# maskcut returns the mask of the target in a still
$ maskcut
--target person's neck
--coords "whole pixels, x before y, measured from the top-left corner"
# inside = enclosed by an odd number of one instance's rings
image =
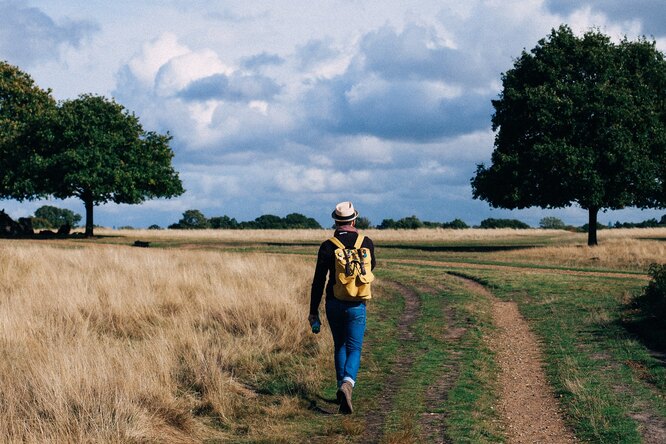
[[[337,226],[336,229],[338,231],[357,232],[359,232],[358,231],[354,225],[349,224],[345,225]]]

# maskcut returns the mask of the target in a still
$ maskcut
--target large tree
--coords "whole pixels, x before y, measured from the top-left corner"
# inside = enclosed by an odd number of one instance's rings
[[[608,36],[593,30],[578,38],[568,26],[560,26],[528,53],[524,50],[511,69],[502,76],[503,89],[498,99],[492,102],[495,112],[492,118],[492,127],[496,134],[491,166],[478,165],[472,184],[474,197],[486,200],[493,206],[513,209],[530,207],[557,208],[577,204],[589,212],[588,245],[597,245],[597,217],[599,210],[623,208],[629,206],[644,208],[663,208],[666,203],[666,61],[654,42],[643,39],[613,43]]]
[[[42,197],[48,194],[43,180],[44,176],[45,160],[49,149],[48,126],[44,123],[55,111],[55,103],[48,90],[43,90],[37,86],[29,75],[16,67],[0,60],[0,197],[21,200]]]
[[[84,202],[86,215],[86,236],[93,236],[93,207],[110,201],[117,203],[137,204],[149,198],[172,197],[184,193],[181,181],[171,163],[174,154],[169,145],[172,136],[144,131],[137,117],[115,101],[96,95],[83,95],[75,99],[62,102],[59,106],[53,129],[54,144],[56,151],[49,160],[49,188],[56,198],[78,197]]]

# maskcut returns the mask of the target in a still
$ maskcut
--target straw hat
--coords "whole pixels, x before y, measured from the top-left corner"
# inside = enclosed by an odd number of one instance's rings
[[[354,208],[352,202],[342,202],[337,204],[335,210],[332,214],[332,218],[337,222],[350,222],[354,220],[358,217],[358,212]]]

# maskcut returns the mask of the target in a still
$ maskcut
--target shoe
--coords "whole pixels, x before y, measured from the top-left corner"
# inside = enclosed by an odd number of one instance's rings
[[[340,401],[339,413],[344,414],[349,414],[353,413],[352,400],[352,394],[353,388],[352,384],[348,381],[344,381],[337,393],[338,400]]]

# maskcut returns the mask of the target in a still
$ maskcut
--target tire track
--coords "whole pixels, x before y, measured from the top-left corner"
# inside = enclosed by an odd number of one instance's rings
[[[453,275],[471,290],[489,299],[492,303],[492,313],[493,321],[498,333],[489,339],[491,349],[496,350],[496,357],[500,370],[498,377],[500,388],[499,412],[505,425],[505,431],[508,443],[571,443],[576,442],[575,438],[565,425],[562,416],[560,407],[554,397],[542,367],[542,359],[538,343],[525,320],[521,315],[515,302],[504,302],[499,300],[481,284],[461,276]]]
[[[360,442],[367,443],[379,443],[382,437],[387,414],[390,412],[401,381],[408,374],[413,362],[413,352],[408,352],[408,343],[416,339],[412,327],[420,315],[420,300],[416,292],[410,288],[395,281],[390,281],[383,279],[383,284],[399,292],[405,301],[405,308],[398,319],[397,334],[400,341],[400,346],[391,372],[385,380],[383,389],[379,399],[377,409],[369,412],[365,417],[366,427]]]
[[[454,350],[442,364],[438,378],[427,389],[425,393],[425,402],[426,412],[422,414],[420,420],[423,441],[433,444],[448,444],[452,442],[447,433],[445,421],[447,417],[447,413],[432,412],[435,410],[439,410],[448,398],[449,393],[460,373],[460,352]],[[450,345],[459,341],[467,331],[467,327],[456,327],[456,312],[449,304],[442,304],[441,310],[442,322],[442,340]],[[436,294],[442,291],[428,286],[427,291],[432,294]]]

